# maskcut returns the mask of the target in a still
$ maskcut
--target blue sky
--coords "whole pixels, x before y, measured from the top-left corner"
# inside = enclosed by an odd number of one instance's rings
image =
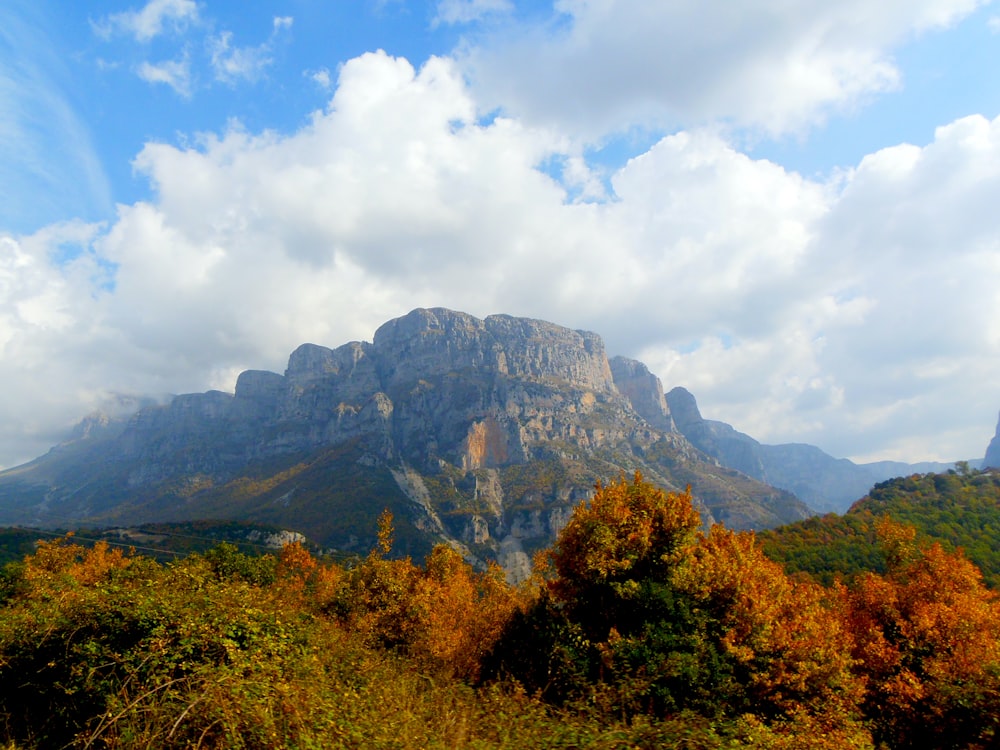
[[[331,346],[371,336],[378,324],[420,305],[537,317],[603,334],[610,351],[643,359],[669,388],[687,386],[706,413],[768,442],[809,441],[838,456],[913,460],[974,458],[985,452],[1000,404],[1000,93],[1000,9],[981,0],[846,0],[842,2],[565,0],[523,3],[514,0],[217,2],[189,0],[71,2],[8,0],[0,9],[0,464],[13,465],[45,450],[85,413],[127,396],[231,387],[241,368],[283,369],[287,354],[306,339]]]
[[[164,8],[190,7],[197,20],[165,13],[159,33],[147,40],[121,27],[123,14],[138,13],[146,6],[119,2],[68,3],[49,0],[12,0],[5,15],[4,63],[7,70],[30,70],[18,96],[29,110],[21,123],[24,137],[53,158],[44,173],[59,181],[60,201],[45,193],[29,201],[5,201],[0,218],[5,229],[24,233],[72,217],[95,222],[113,217],[113,202],[132,202],[150,197],[150,183],[132,173],[131,160],[149,140],[175,143],[203,132],[219,132],[234,118],[251,132],[269,129],[292,134],[329,101],[330,90],[314,79],[325,73],[334,84],[340,63],[379,48],[419,66],[432,55],[445,56],[515,20],[558,26],[559,13],[548,3],[527,3],[483,17],[483,23],[443,23],[435,3],[363,0],[352,2],[293,1],[284,3],[164,3]],[[1000,112],[1000,88],[993,79],[1000,66],[1000,43],[989,25],[993,12],[987,5],[943,33],[926,33],[888,50],[901,72],[899,88],[868,97],[825,116],[824,124],[766,138],[757,132],[737,133],[748,153],[810,176],[856,164],[864,155],[901,142],[927,144],[937,126],[972,112]],[[615,170],[666,132],[639,122],[638,132],[604,133],[590,144],[589,158],[606,169]],[[230,50],[256,53],[261,64],[226,78],[212,63],[213,47],[225,36]],[[138,70],[144,64],[161,65],[186,60],[190,81],[182,92],[168,83],[150,83]],[[25,183],[39,182],[27,164],[19,170]],[[71,189],[82,177],[94,183],[85,190]],[[276,28],[276,19],[290,19],[289,25]],[[72,142],[76,154],[62,154]]]

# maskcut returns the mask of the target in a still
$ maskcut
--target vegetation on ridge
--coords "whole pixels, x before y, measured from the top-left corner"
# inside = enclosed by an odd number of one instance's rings
[[[788,572],[804,572],[829,585],[838,576],[850,577],[871,570],[884,572],[884,562],[875,543],[878,518],[886,517],[912,526],[922,539],[939,542],[947,550],[961,550],[981,571],[987,586],[1000,589],[1000,469],[977,471],[960,464],[958,471],[902,477],[878,483],[843,516],[828,514],[757,534],[769,556],[783,563]]]
[[[921,545],[912,530],[884,518],[875,528],[882,572],[868,572],[829,587],[790,576],[765,556],[753,535],[715,527],[705,534],[687,493],[665,493],[636,476],[600,486],[591,501],[580,505],[554,546],[538,556],[535,579],[514,590],[495,567],[477,573],[450,547],[436,546],[422,563],[388,557],[394,529],[387,513],[379,521],[378,545],[365,557],[346,567],[318,559],[296,543],[276,555],[250,556],[228,544],[166,564],[99,544],[87,550],[71,537],[39,543],[36,553],[4,568],[0,583],[0,740],[10,747],[414,748],[421,747],[524,748],[987,748],[1000,740],[1000,604],[968,559],[939,545]]]

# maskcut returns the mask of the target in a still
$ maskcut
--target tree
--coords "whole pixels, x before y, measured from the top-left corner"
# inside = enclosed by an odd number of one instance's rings
[[[692,600],[695,609],[705,614],[707,628],[704,635],[719,653],[729,679],[716,687],[716,699],[737,711],[745,711],[772,720],[800,716],[818,717],[833,727],[851,725],[861,693],[861,684],[852,673],[849,636],[823,588],[816,583],[791,580],[778,564],[768,559],[751,532],[736,533],[717,524],[700,538],[676,576],[676,586]]]
[[[620,632],[633,628],[628,621],[643,581],[667,583],[673,570],[693,541],[702,520],[693,505],[690,493],[668,493],[644,481],[637,471],[630,483],[624,476],[607,485],[597,484],[594,498],[578,507],[556,541],[550,556],[556,576],[548,585],[554,597],[579,616],[592,638],[604,640],[613,626]]]
[[[878,527],[889,567],[886,575],[869,574],[861,578],[851,591],[844,590],[846,616],[853,635],[853,655],[868,686],[865,701],[866,713],[873,719],[876,738],[895,748],[964,748],[995,747],[1000,740],[1000,599],[983,585],[979,570],[959,553],[948,553],[937,543],[921,549],[914,544],[914,531],[885,519]]]
[[[728,718],[754,716],[772,745],[807,725],[810,735],[826,734],[827,744],[814,739],[810,747],[869,747],[869,736],[857,721],[856,708],[862,689],[850,669],[849,640],[820,586],[790,581],[779,566],[766,558],[751,534],[736,534],[717,525],[704,535],[690,493],[668,493],[648,483],[637,473],[631,482],[622,477],[609,485],[599,485],[592,500],[578,508],[550,552],[551,572],[536,606],[516,619],[499,646],[496,672],[505,669],[546,698],[561,700],[584,699],[614,713],[671,715],[684,710]]]

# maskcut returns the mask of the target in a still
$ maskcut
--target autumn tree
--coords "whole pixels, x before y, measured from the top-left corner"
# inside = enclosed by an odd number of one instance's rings
[[[852,672],[849,635],[827,590],[812,582],[791,580],[779,565],[766,557],[751,532],[737,533],[718,525],[701,537],[675,575],[675,586],[691,600],[693,608],[702,614],[707,627],[703,634],[720,658],[725,678],[714,684],[714,697],[732,713],[750,713],[767,721],[808,723],[828,735],[838,732],[844,747],[866,742],[866,735],[860,728],[857,706],[862,694],[862,684]]]
[[[419,575],[419,570],[410,559],[389,559],[393,535],[392,514],[386,509],[379,518],[378,541],[363,561],[348,570],[326,610],[351,630],[362,635],[369,644],[390,647],[403,647],[412,641],[417,622],[417,614],[413,606],[413,595]]]
[[[668,715],[687,710],[720,717],[757,716],[770,743],[806,724],[812,733],[830,737],[828,747],[867,747],[870,743],[855,711],[861,688],[851,672],[847,638],[818,586],[794,583],[760,551],[752,534],[737,534],[718,526],[704,535],[690,493],[668,493],[636,476],[597,487],[593,500],[579,507],[549,554],[551,575],[535,608],[515,618],[499,649],[494,671],[506,669],[544,697],[557,700],[583,699],[618,712]]]
[[[858,669],[867,682],[866,713],[871,717],[877,738],[893,748],[995,748],[1000,740],[1000,599],[983,585],[979,570],[959,553],[948,553],[938,543],[922,548],[915,545],[914,530],[884,519],[878,527],[889,570],[885,575],[869,574],[859,579],[854,589],[844,592],[847,620],[854,637],[853,656],[858,660]]]
[[[433,673],[473,681],[478,677],[482,658],[492,647],[516,607],[517,595],[506,582],[502,571],[496,564],[483,571],[476,571],[455,549],[443,544],[434,547],[421,568],[409,559],[390,559],[393,531],[391,514],[385,511],[379,520],[378,542],[365,559],[344,573],[325,608],[352,631],[360,634],[370,644],[400,650]]]
[[[668,493],[644,481],[638,471],[630,482],[623,476],[607,485],[598,484],[593,499],[579,506],[557,539],[550,556],[556,575],[550,586],[553,595],[575,612],[586,625],[590,637],[600,639],[606,638],[610,627],[630,629],[628,603],[636,601],[643,581],[668,582],[673,570],[693,541],[702,520],[693,505],[690,493]]]
[[[496,564],[479,573],[451,547],[442,544],[436,546],[426,559],[423,573],[415,585],[413,603],[418,623],[408,650],[412,656],[441,673],[467,680],[477,680],[483,658],[499,637],[517,604],[517,593],[507,584],[502,570]]]

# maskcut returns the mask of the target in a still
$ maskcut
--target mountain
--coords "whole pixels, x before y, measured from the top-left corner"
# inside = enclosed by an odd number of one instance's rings
[[[101,429],[85,429],[37,460],[0,474],[0,523],[40,526],[121,525],[200,519],[224,519],[276,525],[305,534],[314,542],[343,550],[366,551],[372,545],[378,515],[386,508],[394,514],[397,551],[419,555],[439,540],[454,544],[472,561],[498,560],[514,578],[526,574],[531,552],[550,543],[578,502],[592,494],[595,483],[640,469],[648,480],[672,491],[690,487],[706,522],[721,521],[734,528],[764,528],[808,517],[811,511],[793,495],[721,465],[693,446],[676,428],[659,380],[641,363],[623,358],[608,359],[600,336],[535,320],[495,315],[482,320],[446,309],[419,309],[379,327],[371,342],[351,342],[334,349],[305,343],[291,354],[285,374],[251,370],[240,374],[233,394],[215,391],[177,396],[165,405],[145,406],[128,419],[97,420]]]
[[[985,456],[982,463],[983,468],[993,467],[994,468],[1000,468],[1000,420],[999,418],[995,434],[987,448]]]
[[[891,478],[918,473],[943,472],[955,464],[927,462],[913,464],[885,461],[859,465],[847,459],[836,459],[815,446],[804,444],[766,445],[722,422],[703,419],[694,396],[684,388],[676,387],[667,393],[665,399],[677,428],[693,445],[722,464],[773,486],[790,491],[816,511],[844,513],[856,500],[866,495],[873,485]],[[996,440],[998,458],[1000,464],[1000,440]],[[969,461],[970,466],[977,468],[979,461]]]

